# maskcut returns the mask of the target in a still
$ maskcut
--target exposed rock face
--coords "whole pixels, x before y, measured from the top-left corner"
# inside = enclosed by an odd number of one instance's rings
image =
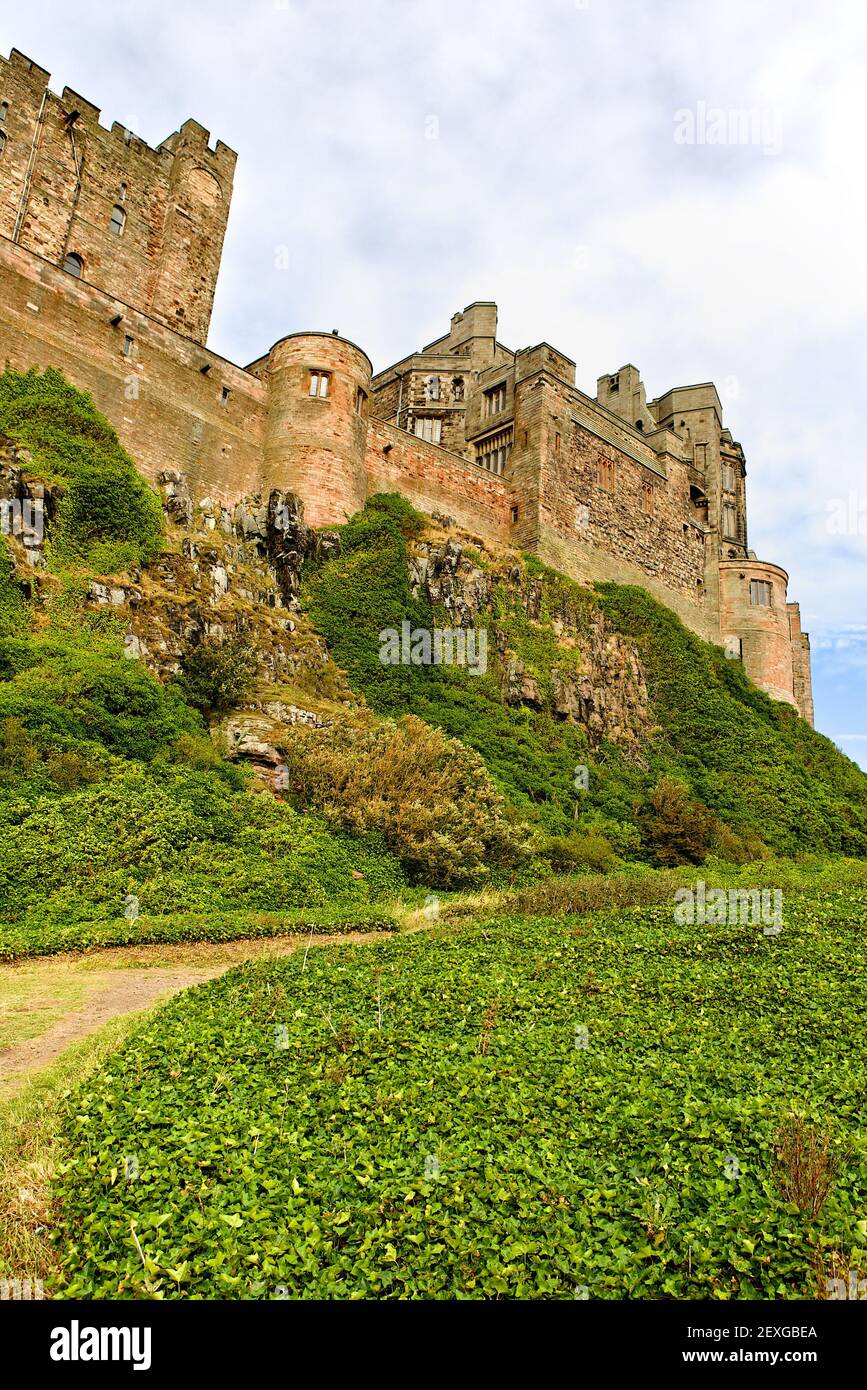
[[[469,546],[452,537],[442,541],[423,541],[415,545],[409,564],[413,595],[423,595],[431,604],[443,606],[456,626],[484,625],[486,619],[493,631],[503,695],[509,704],[544,708],[547,703],[557,716],[584,726],[594,747],[604,739],[617,744],[635,758],[640,757],[641,744],[653,727],[645,677],[636,647],[610,627],[601,613],[565,595],[557,598],[553,610],[543,613],[543,580],[508,562],[479,565],[478,541]],[[554,665],[550,672],[532,672],[509,646],[507,628],[489,613],[494,583],[506,586],[529,621],[549,626],[564,654],[563,667]]]
[[[111,611],[125,627],[124,646],[128,657],[142,661],[164,680],[178,671],[183,651],[206,640],[242,635],[256,653],[256,686],[250,698],[223,728],[230,755],[252,762],[272,785],[279,769],[279,729],[302,722],[319,728],[359,702],[330,658],[327,646],[300,611],[299,592],[304,563],[339,553],[340,541],[335,532],[314,532],[305,522],[301,499],[280,491],[245,498],[231,510],[207,497],[195,504],[182,474],[166,470],[159,479],[168,526],[168,549],[144,571],[90,582],[88,601]],[[453,627],[487,626],[490,650],[497,655],[492,667],[508,705],[545,709],[586,729],[592,745],[608,739],[636,758],[652,726],[645,678],[637,648],[610,628],[602,614],[565,588],[555,594],[511,556],[493,557],[480,540],[452,534],[416,542],[409,553],[409,574],[412,593],[445,610]],[[43,569],[43,535],[55,515],[60,494],[26,477],[29,455],[0,438],[0,505],[16,563],[17,578],[27,593],[38,594]],[[553,634],[564,661],[536,671],[509,646],[509,625],[493,614],[494,587],[505,588],[528,621]],[[327,712],[313,695],[308,709],[303,695],[325,684]],[[28,519],[41,514],[44,522],[32,536],[23,532]]]
[[[42,482],[26,477],[30,456],[27,450],[0,435],[0,533],[7,538],[18,563],[19,579],[29,597],[35,586],[35,575],[32,580],[26,573],[28,566],[36,571],[45,567],[43,546],[48,527],[56,513],[58,497],[56,490],[46,487]]]

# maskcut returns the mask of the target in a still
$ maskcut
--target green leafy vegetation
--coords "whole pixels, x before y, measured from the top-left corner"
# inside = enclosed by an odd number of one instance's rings
[[[607,585],[585,589],[526,556],[523,573],[540,585],[536,615],[530,618],[519,585],[499,579],[477,623],[488,628],[488,672],[477,676],[458,666],[381,664],[379,632],[407,620],[415,627],[451,626],[451,619],[412,594],[407,559],[421,522],[407,502],[389,495],[374,498],[341,529],[341,551],[307,574],[303,591],[308,611],[352,683],[378,713],[394,717],[409,712],[476,750],[513,810],[543,835],[536,848],[551,867],[600,866],[608,849],[619,858],[642,858],[656,863],[699,862],[712,853],[738,863],[770,853],[867,854],[867,776],[824,737],[808,727],[791,708],[773,701],[748,681],[740,665],[686,629],[675,614],[640,589]],[[558,643],[552,618],[566,609],[580,630],[601,619],[637,647],[645,667],[654,727],[643,740],[639,760],[608,742],[591,749],[584,728],[557,716],[549,699],[553,668],[580,670],[581,654]],[[505,702],[501,649],[516,654],[541,691],[540,707]],[[589,786],[576,795],[573,772],[580,764],[589,768]]]
[[[332,824],[359,834],[378,832],[414,879],[437,887],[482,880],[492,867],[509,867],[526,857],[526,834],[509,821],[502,796],[494,788],[478,753],[410,715],[404,719],[360,725],[344,722],[322,730],[296,726],[281,744],[290,792],[303,804],[321,810]]]
[[[803,1299],[822,1294],[822,1268],[863,1268],[866,1256],[867,1143],[861,1128],[867,1001],[850,983],[867,965],[862,930],[867,892],[862,884],[786,896],[783,932],[768,938],[759,926],[682,926],[674,921],[672,904],[544,919],[497,914],[364,948],[330,947],[300,959],[245,966],[173,1000],[73,1097],[66,1120],[66,1158],[59,1177],[61,1296],[71,1298],[556,1298]]]
[[[41,374],[34,368],[24,374],[9,370],[0,375],[0,432],[28,450],[31,456],[26,473],[62,489],[52,547],[55,562],[84,564],[97,573],[113,573],[154,560],[162,546],[162,511],[159,499],[146,484],[117,439],[114,429],[96,408],[90,396],[69,385],[58,370],[50,368]]]
[[[177,684],[187,702],[209,717],[225,712],[241,703],[250,690],[255,676],[255,654],[249,643],[241,637],[236,638],[210,639],[188,649],[183,656]]]

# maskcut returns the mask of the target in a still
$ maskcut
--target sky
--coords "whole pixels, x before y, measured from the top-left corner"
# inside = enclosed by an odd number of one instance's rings
[[[240,156],[209,345],[236,363],[249,363],[289,331],[333,328],[363,346],[379,369],[446,332],[452,313],[476,299],[499,303],[499,339],[514,350],[546,339],[577,361],[577,385],[593,396],[597,377],[630,361],[640,368],[649,400],[674,386],[713,379],[722,397],[726,424],[746,450],[750,547],[786,569],[812,643],[816,725],[867,768],[867,482],[865,456],[867,353],[867,197],[863,150],[867,7],[861,0],[727,0],[726,5],[677,0],[338,0],[148,0],[110,6],[103,0],[33,0],[0,14],[0,52],[16,47],[51,72],[54,91],[70,86],[154,146],[192,115]]]

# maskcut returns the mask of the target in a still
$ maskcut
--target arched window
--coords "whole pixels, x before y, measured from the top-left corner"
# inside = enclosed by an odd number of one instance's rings
[[[68,273],[76,278],[80,278],[83,270],[83,259],[76,253],[72,252],[68,252],[65,259],[63,269]]]
[[[117,236],[121,236],[124,230],[126,219],[126,214],[124,208],[118,203],[113,207],[110,223],[110,231]]]

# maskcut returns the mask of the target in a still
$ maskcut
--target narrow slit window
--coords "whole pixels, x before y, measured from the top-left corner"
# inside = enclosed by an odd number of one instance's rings
[[[9,106],[8,102],[4,101],[0,104],[0,124],[5,123],[8,112]]]
[[[226,405],[230,398],[230,389],[224,385],[221,389],[221,404]]]
[[[499,413],[505,409],[506,405],[506,384],[504,382],[485,392],[485,409],[488,416]]]
[[[0,160],[3,157],[8,141],[7,135],[0,128]]]
[[[610,491],[614,491],[615,485],[615,465],[612,460],[605,458],[600,458],[596,460],[595,479],[597,485],[606,490]]]
[[[119,237],[123,235],[126,222],[126,212],[119,202],[113,208],[110,221],[110,230],[112,234]]]
[[[654,491],[652,483],[644,482],[642,486],[642,506],[643,512],[647,515],[653,515],[654,509]]]
[[[130,335],[125,335],[124,340],[123,352],[124,356],[128,357],[132,356],[134,347],[134,338]]]

